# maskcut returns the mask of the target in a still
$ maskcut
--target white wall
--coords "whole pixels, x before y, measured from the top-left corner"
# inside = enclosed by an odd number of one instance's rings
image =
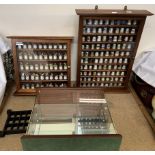
[[[79,5],[54,5],[51,4],[47,5],[0,5],[0,34],[7,35],[5,36],[14,35],[22,35],[26,36],[26,35],[30,36],[34,35],[35,36],[74,36],[74,39],[72,49],[72,72],[71,77],[72,75],[72,80],[76,80],[77,47],[78,27],[78,17],[75,12],[75,9],[88,8],[94,8],[95,5],[83,5],[85,4]],[[154,16],[148,17],[147,18],[146,22],[142,36],[139,46],[137,55],[138,54],[149,47],[155,47],[155,15]],[[128,5],[128,9],[140,9],[147,10],[155,14],[155,8],[155,4],[153,5]],[[123,9],[123,5],[99,5],[99,8],[106,9]]]

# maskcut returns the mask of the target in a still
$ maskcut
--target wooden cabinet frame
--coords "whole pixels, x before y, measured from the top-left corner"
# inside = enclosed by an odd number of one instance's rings
[[[76,12],[78,16],[79,14],[79,25],[78,46],[78,53],[77,58],[78,56],[77,75],[77,86],[80,87],[85,87],[94,88],[95,87],[91,85],[93,82],[96,86],[98,82],[99,84],[95,88],[100,88],[105,90],[109,90],[124,91],[128,90],[128,85],[131,71],[134,60],[140,40],[143,29],[147,15],[148,16],[154,15],[148,11],[144,10],[126,10],[128,11],[120,10],[105,10],[99,9],[95,10],[91,9],[77,9]],[[118,36],[134,36],[134,40],[133,42],[134,48],[130,51],[130,55],[128,56],[106,56],[100,57],[102,56],[94,57],[95,58],[102,58],[103,60],[108,59],[117,59],[121,58],[123,59],[127,58],[128,62],[126,65],[125,74],[125,76],[115,75],[116,76],[106,75],[105,77],[107,77],[110,79],[117,77],[118,78],[123,78],[123,80],[122,84],[120,84],[121,82],[116,81],[110,82],[112,81],[108,81],[101,82],[103,81],[96,81],[97,77],[104,77],[104,76],[92,75],[84,75],[83,76],[84,72],[92,72],[91,74],[95,71],[96,73],[100,71],[101,72],[110,72],[110,74],[113,70],[116,74],[116,71],[121,71],[123,70],[111,69],[94,70],[92,69],[81,69],[81,67],[85,67],[81,65],[92,65],[90,66],[97,65],[116,65],[120,65],[120,63],[101,63],[103,64],[90,63],[88,62],[83,64],[81,59],[83,59],[87,58],[88,60],[93,59],[93,57],[89,56],[88,57],[82,56],[82,52],[88,51],[88,53],[99,51],[97,52],[105,51],[103,52],[109,51],[113,51],[115,54],[115,51],[129,51],[126,49],[105,49],[107,48],[98,50],[94,49],[90,49],[90,48],[94,43],[96,47],[97,45],[95,44],[103,44],[107,45],[108,43],[112,47],[113,44],[121,44],[121,47],[124,43],[129,45],[130,41],[126,42],[122,40],[121,42],[117,41],[117,42],[112,41],[112,42],[107,41],[93,42],[92,40],[88,42],[88,41],[84,42],[82,37],[88,38],[87,37],[88,35],[92,39],[93,36],[106,36],[113,36],[111,37]],[[135,34],[125,33],[114,33],[116,32],[111,33],[107,32],[106,34],[102,32],[103,33],[92,33],[92,31],[89,33],[83,33],[84,29],[88,29],[88,26],[91,30],[94,28],[104,28],[106,27],[107,29],[112,28],[114,29],[119,28],[117,29],[125,28],[123,29],[129,28],[129,30],[133,28],[137,29],[136,30]],[[115,21],[126,21],[130,20],[132,21],[136,20],[138,24],[135,26],[131,24],[132,25],[123,25],[119,24],[119,25],[115,24],[111,25],[112,24],[104,25],[106,24],[98,25],[90,24],[89,26],[88,23],[84,24],[84,20],[87,21],[92,20],[92,24],[94,20],[109,20],[109,24],[112,20]],[[85,49],[82,48],[86,46],[86,44],[89,44],[89,48]],[[93,81],[88,81],[87,79],[88,77],[92,79],[96,79]],[[99,86],[101,85],[102,82],[104,86]],[[107,84],[109,86],[105,86],[106,82]],[[122,85],[123,86],[119,86],[119,84]],[[85,77],[85,81],[83,80]],[[82,81],[80,79],[81,77]]]
[[[71,86],[71,44],[73,37],[54,37],[28,36],[8,36],[10,37],[7,37],[11,39],[13,55],[14,65],[15,72],[16,90],[15,95],[35,95],[36,93],[36,89],[21,89],[21,83],[29,83],[31,86],[31,83],[39,83],[40,85],[48,82],[51,83],[59,83],[62,82],[66,83],[66,86],[69,87]],[[57,44],[57,45],[61,44],[65,44],[67,47],[68,48],[64,50],[62,49],[38,49],[38,46],[37,49],[32,48],[32,51],[38,52],[42,52],[43,53],[44,51],[49,54],[51,52],[61,52],[65,51],[65,52],[67,55],[67,59],[65,60],[49,60],[49,58],[46,60],[38,60],[40,59],[34,60],[22,60],[23,62],[25,61],[25,63],[30,62],[35,64],[36,63],[42,62],[43,63],[47,62],[48,66],[50,62],[51,63],[57,63],[61,62],[64,63],[64,61],[67,65],[67,70],[53,70],[49,69],[48,71],[49,75],[51,72],[54,73],[60,74],[61,73],[67,74],[67,80],[53,80],[55,81],[49,80],[28,80],[22,81],[20,78],[19,60],[18,59],[17,45],[16,44],[21,42],[22,43],[38,44],[36,45],[40,44],[44,45],[45,44]],[[38,74],[41,72],[44,73],[43,70],[38,70]],[[27,49],[27,53],[29,53],[29,49]],[[34,72],[37,72],[35,69],[34,67]],[[56,84],[58,85],[60,84]]]

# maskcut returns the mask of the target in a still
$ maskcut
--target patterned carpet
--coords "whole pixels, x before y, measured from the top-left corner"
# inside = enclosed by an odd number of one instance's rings
[[[132,150],[146,150],[144,151],[151,150],[155,150],[155,138],[154,133],[143,115],[131,93],[127,93],[129,94],[105,94],[106,97],[109,102],[109,107],[116,129],[123,137],[123,138],[120,150],[127,150],[125,151]],[[32,109],[35,101],[35,97],[31,96],[21,97],[23,96],[13,96],[13,93],[15,88],[12,88],[11,93],[7,101],[4,109],[0,117],[0,128],[1,130],[3,126],[6,119],[6,113],[7,109],[17,110]],[[0,138],[0,150],[5,150],[9,151],[18,150],[22,150],[22,147],[20,141],[20,137],[24,134],[18,134],[16,135],[8,135],[3,138]]]

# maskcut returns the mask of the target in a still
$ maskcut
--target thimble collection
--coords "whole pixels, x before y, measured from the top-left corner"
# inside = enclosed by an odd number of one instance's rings
[[[139,21],[134,19],[107,19],[94,17],[94,18],[85,17],[82,21],[81,39],[80,54],[80,68],[79,66],[80,74],[79,78],[80,87],[123,87],[125,83],[127,75],[127,70],[129,66],[135,45],[137,30],[138,32]]]
[[[22,90],[34,90],[35,88],[44,87],[67,87],[68,85],[69,74],[68,73],[68,44],[59,42],[54,43],[48,42],[50,43],[36,42],[17,42],[16,45],[17,55],[17,59],[19,72],[19,76],[20,86]]]
[[[100,88],[107,90],[112,90],[121,91],[127,90],[134,61],[144,27],[146,17],[153,14],[146,10],[129,10],[126,5],[122,10],[105,9],[103,8],[99,9],[97,5],[94,9],[76,9],[76,13],[78,17],[79,22],[72,25],[63,25],[71,29],[71,27],[77,25],[72,29],[78,27],[78,31],[68,32],[72,34],[78,32],[77,36],[8,36],[11,40],[12,44],[16,86],[16,95],[25,95],[36,94],[36,88],[45,87],[71,87]],[[72,63],[72,69],[70,68]],[[71,75],[71,70],[72,72],[72,78]],[[65,33],[69,33],[64,31]]]

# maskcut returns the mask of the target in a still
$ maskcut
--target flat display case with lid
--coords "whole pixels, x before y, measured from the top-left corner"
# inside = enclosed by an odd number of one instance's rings
[[[95,90],[91,90],[83,88],[82,89],[78,88],[42,88],[39,90],[38,88],[37,94],[36,103],[33,109],[27,131],[25,135],[21,139],[24,150],[79,150],[118,150],[120,146],[121,140],[121,135],[117,133],[109,111],[108,103],[105,100],[103,91],[97,89]],[[37,147],[36,147],[38,142],[42,145]],[[59,95],[59,99],[55,96]],[[36,145],[32,148],[30,147]]]
[[[91,99],[86,101],[90,102],[88,103],[81,103],[83,102],[76,104],[35,104],[29,125],[28,132],[27,130],[27,135],[69,135],[67,134],[73,135],[94,134],[116,134],[116,131],[113,125],[108,108],[106,103],[91,103]]]

